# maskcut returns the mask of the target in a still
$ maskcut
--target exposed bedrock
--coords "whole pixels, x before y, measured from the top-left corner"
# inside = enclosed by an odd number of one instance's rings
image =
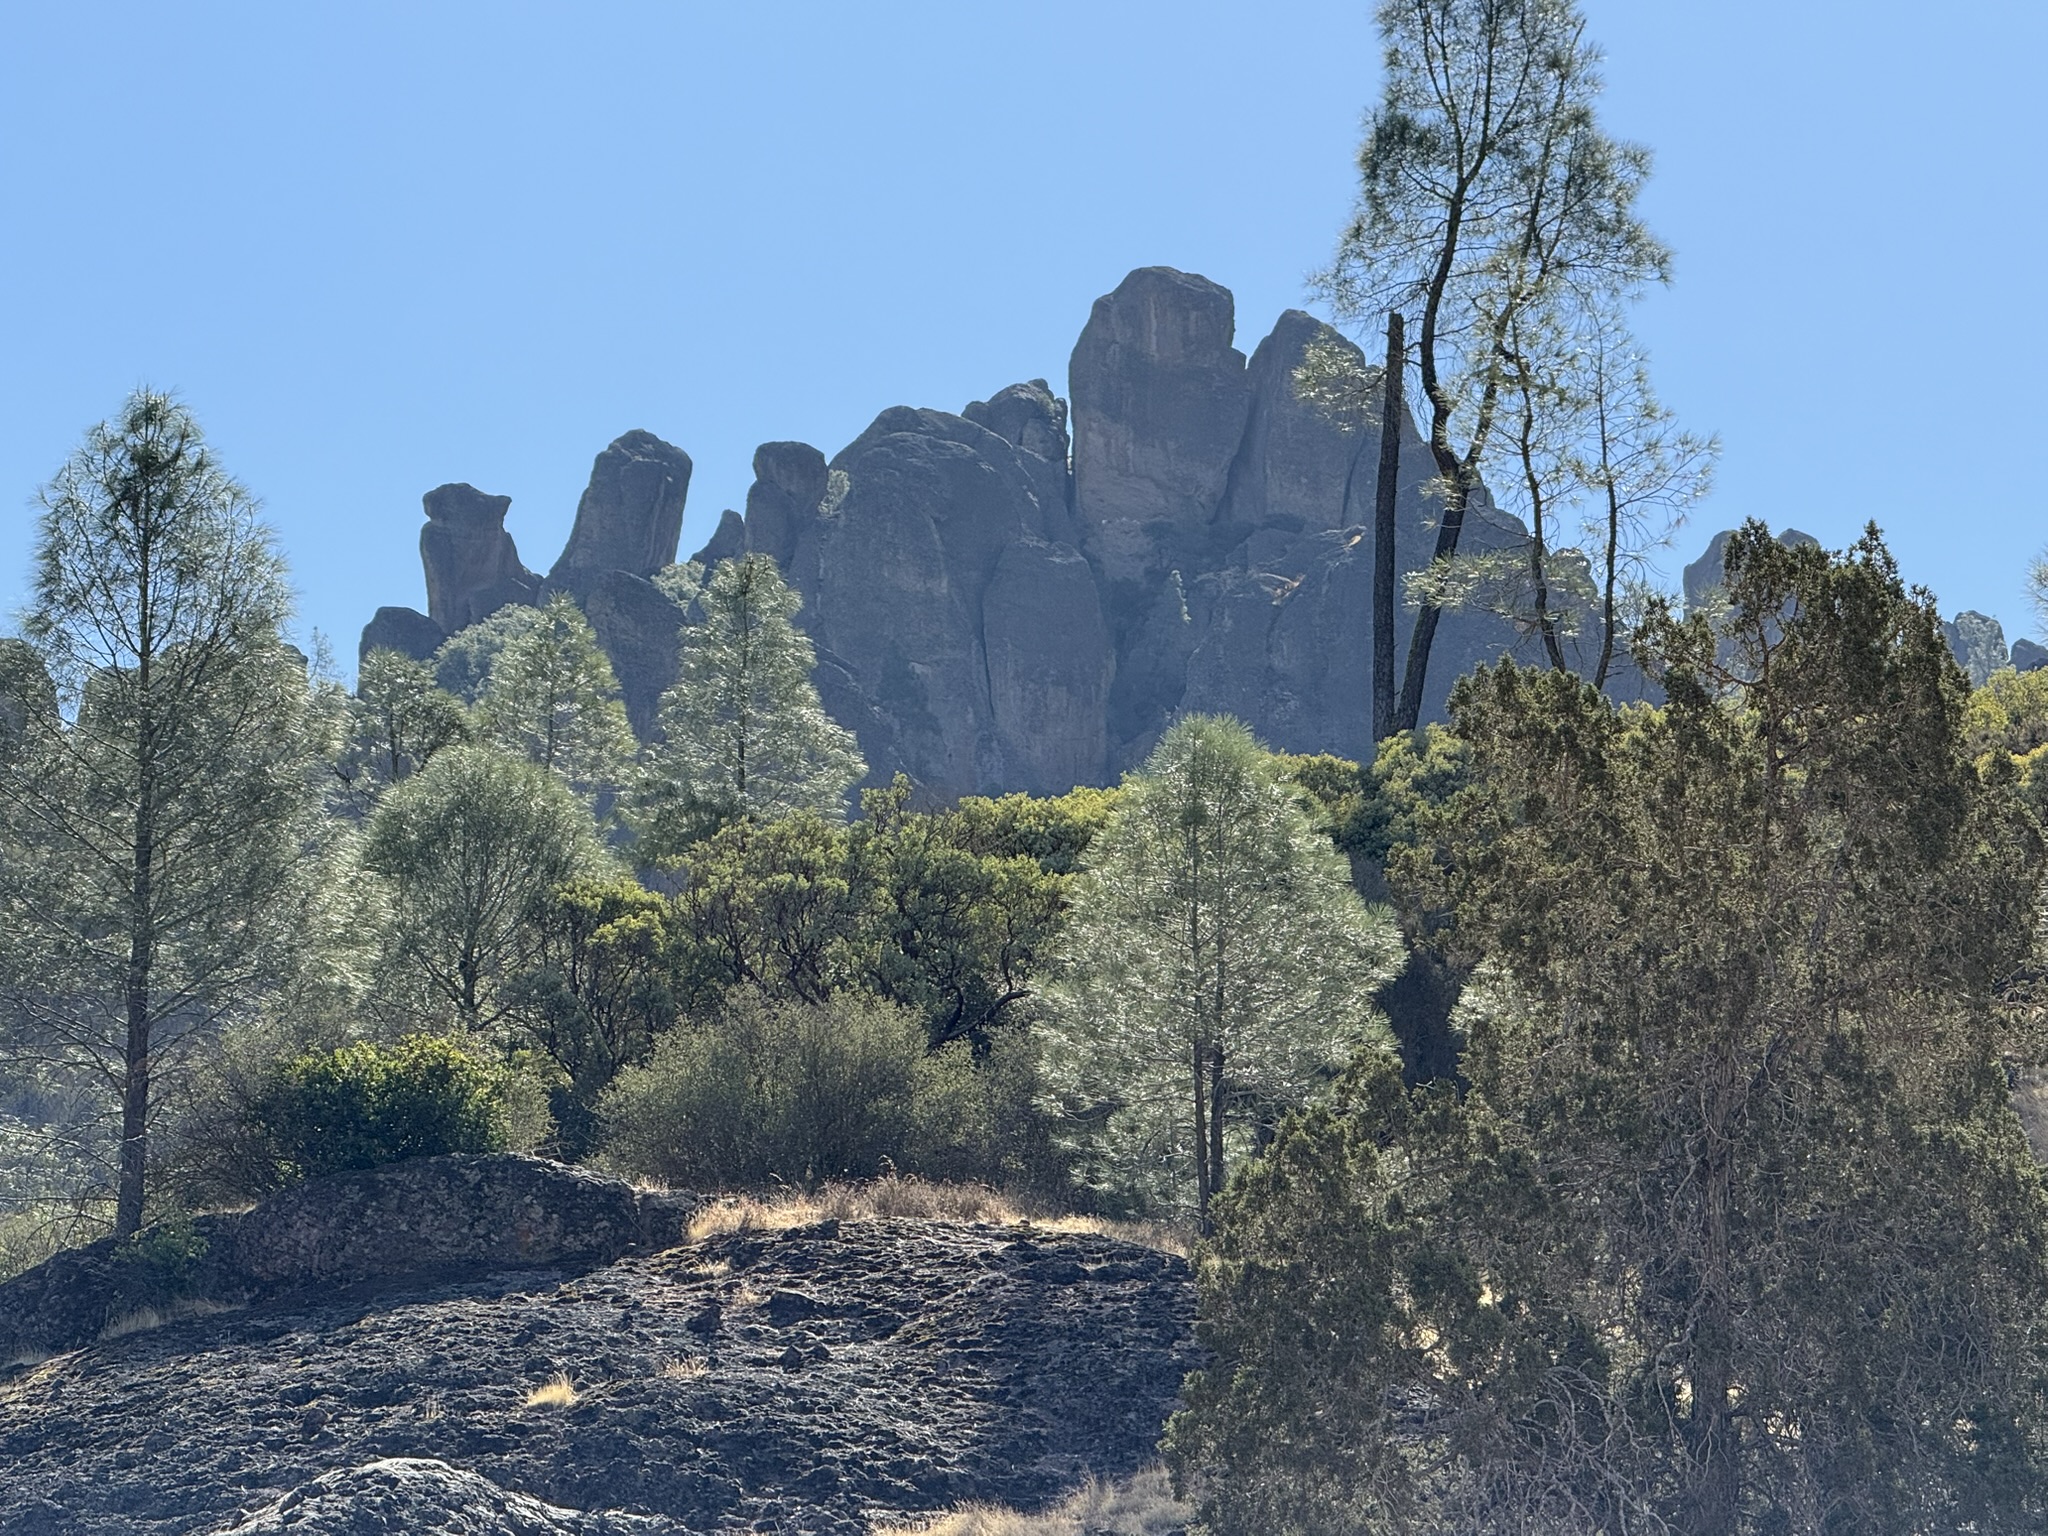
[[[1158,575],[1188,532],[1208,525],[1218,508],[1246,421],[1250,396],[1244,356],[1233,346],[1234,302],[1229,291],[1205,278],[1163,267],[1136,269],[1111,293],[1097,300],[1071,356],[1069,378],[1075,417],[1073,460],[1075,504],[1087,550],[1101,577],[1110,584],[1142,582]]]
[[[580,498],[568,543],[548,575],[549,584],[585,597],[609,572],[620,571],[646,579],[675,561],[692,466],[688,453],[643,430],[633,430],[614,440],[595,460],[587,487]]]
[[[428,520],[419,537],[431,620],[449,635],[512,603],[532,603],[538,594],[540,579],[522,565],[513,539],[503,526],[512,497],[484,493],[465,483],[452,483],[427,492],[422,501]]]

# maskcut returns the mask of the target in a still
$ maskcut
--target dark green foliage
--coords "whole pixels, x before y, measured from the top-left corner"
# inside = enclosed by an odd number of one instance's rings
[[[1461,684],[1453,708],[1468,779],[1393,859],[1412,902],[1453,916],[1455,946],[1485,963],[1466,999],[1468,1090],[1400,1094],[1387,1075],[1355,1077],[1337,1107],[1298,1119],[1227,1200],[1201,1282],[1216,1366],[1194,1385],[1172,1440],[1184,1471],[1204,1473],[1205,1517],[1216,1532],[1674,1531],[1683,1533],[2025,1531],[2042,1523],[2048,1367],[2035,1322],[2048,1304],[2048,1193],[2016,1123],[1997,1056],[1991,989],[2027,953],[2043,850],[2006,777],[1976,773],[1961,732],[1965,690],[1925,600],[1906,594],[1874,533],[1844,557],[1784,548],[1753,524],[1728,546],[1730,611],[1718,626],[1657,617],[1648,636],[1671,704],[1620,711],[1572,677],[1502,667]]]
[[[198,1287],[209,1248],[208,1241],[186,1214],[176,1211],[140,1230],[135,1236],[118,1244],[113,1253],[114,1283],[112,1288],[125,1298],[142,1304],[162,1306],[193,1294]]]
[[[585,878],[555,888],[538,901],[530,917],[538,934],[535,963],[507,986],[517,1026],[559,1066],[565,1079],[551,1106],[557,1129],[557,1150],[569,1159],[584,1156],[594,1145],[596,1100],[623,1067],[645,1060],[656,1035],[676,1017],[678,946],[675,909],[667,900],[632,881]]]
[[[277,1068],[267,1090],[250,1109],[251,1127],[274,1163],[279,1184],[428,1156],[496,1151],[505,1143],[500,1113],[506,1086],[504,1073],[489,1066],[452,1039],[412,1035],[391,1046],[361,1043],[293,1059]]]

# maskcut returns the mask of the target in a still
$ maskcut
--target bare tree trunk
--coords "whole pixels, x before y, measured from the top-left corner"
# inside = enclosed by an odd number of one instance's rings
[[[1380,742],[1395,732],[1396,516],[1405,365],[1403,318],[1397,311],[1388,314],[1386,363],[1383,374],[1380,448],[1374,515],[1373,638],[1373,742]]]

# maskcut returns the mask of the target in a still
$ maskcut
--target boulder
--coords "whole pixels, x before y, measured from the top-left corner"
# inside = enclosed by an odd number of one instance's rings
[[[359,645],[359,665],[374,650],[384,649],[396,651],[417,661],[429,661],[448,636],[429,616],[406,606],[384,606],[377,609],[372,619],[363,629]]]
[[[643,430],[633,430],[614,440],[594,461],[590,479],[578,503],[574,525],[565,548],[549,574],[549,584],[584,596],[606,573],[617,570],[648,578],[675,561],[693,461],[686,452]]]
[[[1058,465],[1066,465],[1070,450],[1067,403],[1053,394],[1046,379],[1038,379],[1006,387],[988,400],[971,402],[961,413],[967,419],[990,429],[1016,446]]]
[[[463,482],[436,487],[422,498],[428,521],[419,535],[432,622],[445,634],[452,634],[512,603],[533,604],[539,594],[539,578],[522,565],[513,538],[502,526],[512,498],[486,494]]]
[[[197,1255],[176,1276],[160,1273],[112,1238],[66,1251],[0,1285],[0,1360],[77,1348],[143,1308],[190,1302],[237,1304],[300,1290],[446,1271],[605,1264],[631,1251],[672,1246],[701,1202],[696,1196],[644,1192],[616,1179],[532,1157],[493,1153],[425,1158],[308,1182],[243,1212],[196,1217]]]
[[[297,1536],[408,1536],[429,1530],[448,1536],[621,1536],[675,1532],[679,1528],[668,1519],[613,1511],[585,1512],[564,1508],[506,1489],[479,1475],[434,1458],[389,1457],[321,1474],[289,1492],[274,1504],[214,1529],[213,1536],[265,1536],[274,1532]]]
[[[1073,455],[1074,500],[1085,550],[1105,581],[1141,586],[1174,564],[1189,539],[1214,518],[1244,432],[1250,401],[1245,358],[1233,345],[1234,301],[1229,291],[1205,278],[1161,266],[1134,270],[1112,293],[1097,300],[1069,361],[1075,420]]]

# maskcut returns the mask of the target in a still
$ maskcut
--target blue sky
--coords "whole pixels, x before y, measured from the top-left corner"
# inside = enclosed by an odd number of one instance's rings
[[[695,458],[685,553],[744,495],[755,444],[793,436],[834,452],[888,404],[959,405],[1032,375],[1063,385],[1067,356],[1092,301],[1138,264],[1175,264],[1233,287],[1246,352],[1326,257],[1349,204],[1359,118],[1377,90],[1378,51],[1366,3],[746,4],[67,4],[0,12],[0,606],[22,599],[35,492],[87,428],[141,381],[178,388],[281,532],[309,624],[352,660],[357,629],[380,602],[425,603],[416,552],[420,493],[450,479],[514,497],[509,523],[530,566],[553,561],[593,457],[618,432],[644,426]],[[2032,485],[2048,326],[2038,294],[2047,201],[2038,114],[2048,6],[2016,0],[1954,0],[1942,8],[1877,0],[1587,0],[1608,59],[1607,125],[1657,152],[1647,215],[1678,254],[1677,283],[1646,303],[1640,320],[1667,401],[1726,444],[1718,491],[1681,536],[1673,571],[1717,528],[1756,514],[1842,544],[1876,518],[1912,579],[2029,634],[2022,571],[2048,537]]]

